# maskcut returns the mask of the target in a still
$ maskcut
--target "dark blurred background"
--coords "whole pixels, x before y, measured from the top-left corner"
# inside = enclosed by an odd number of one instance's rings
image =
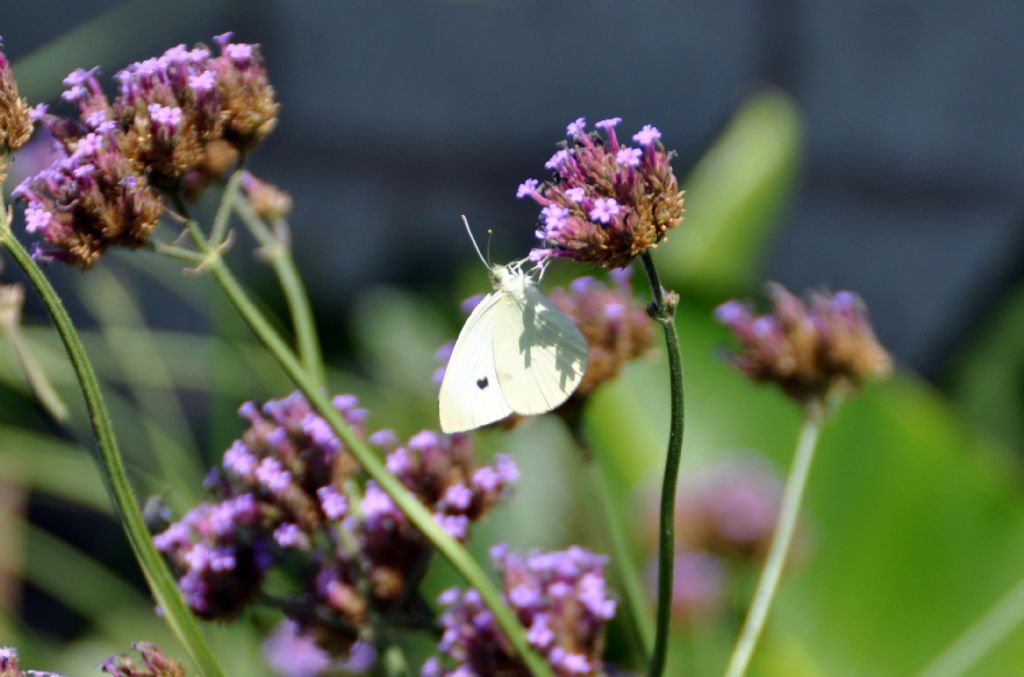
[[[724,1],[705,3],[563,0],[559,2],[420,1],[416,2],[59,2],[4,2],[0,22],[12,61],[27,56],[36,77],[21,84],[37,101],[58,95],[57,78],[73,68],[101,63],[106,75],[164,45],[209,40],[211,35],[232,28],[242,40],[262,43],[283,106],[280,127],[251,162],[254,170],[295,195],[296,251],[323,320],[330,323],[358,285],[384,280],[430,285],[471,255],[457,218],[464,211],[479,228],[494,227],[497,259],[520,256],[530,244],[535,209],[514,201],[515,186],[525,177],[538,176],[566,121],[582,114],[592,120],[620,114],[629,130],[651,121],[678,152],[677,173],[684,174],[746,96],[768,85],[791,95],[806,123],[799,183],[764,265],[764,275],[797,287],[821,285],[858,289],[870,304],[881,338],[903,362],[931,376],[1022,273],[1024,198],[1024,79],[1023,4],[1007,0],[983,3],[862,1],[850,3]],[[31,63],[32,51],[63,36],[66,62]],[[97,29],[103,22],[120,26],[114,33]]]

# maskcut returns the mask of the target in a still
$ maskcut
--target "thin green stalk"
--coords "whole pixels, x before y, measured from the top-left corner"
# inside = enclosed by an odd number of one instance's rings
[[[917,677],[955,677],[965,673],[1007,636],[1010,632],[1024,621],[1024,579],[1021,579],[978,619],[937,656],[919,673]]]
[[[148,245],[154,252],[188,263],[195,265],[202,263],[204,259],[203,255],[191,250],[165,243],[159,242],[152,242]]]
[[[452,565],[468,584],[475,588],[505,634],[532,674],[547,676],[553,675],[548,664],[533,651],[526,639],[525,632],[514,613],[506,604],[497,588],[464,547],[444,532],[428,510],[386,468],[376,452],[356,434],[333,406],[315,379],[308,373],[290,348],[251,300],[231,271],[223,262],[218,252],[209,248],[201,230],[193,220],[188,219],[186,225],[195,246],[207,257],[201,267],[210,271],[242,318],[281,366],[292,381],[304,394],[311,405],[324,419],[366,472],[390,497],[411,522]],[[178,198],[176,206],[183,215],[188,215],[184,203]]]
[[[654,300],[649,308],[649,314],[663,326],[669,365],[671,407],[669,436],[661,496],[658,559],[658,584],[655,641],[647,677],[660,677],[664,671],[666,661],[672,599],[675,550],[675,514],[676,494],[684,430],[684,401],[682,361],[679,339],[675,322],[675,310],[678,300],[677,295],[663,289],[649,250],[640,255],[651,287]]]
[[[779,514],[767,557],[764,565],[748,612],[725,673],[727,677],[740,677],[746,672],[762,631],[778,586],[798,519],[804,491],[812,463],[824,416],[824,408],[818,405],[809,405],[806,410],[793,461],[782,496]]]
[[[245,158],[244,153],[239,156],[236,170],[232,173],[224,189],[223,196],[213,221],[210,235],[207,245],[209,249],[216,250],[224,243],[226,235],[231,210],[240,185]]]
[[[210,677],[221,677],[224,673],[200,632],[199,626],[180,596],[176,583],[161,556],[154,547],[127,476],[108,413],[95,374],[74,327],[58,295],[42,271],[14,236],[9,224],[0,226],[0,242],[23,271],[45,305],[56,327],[71,361],[87,404],[91,422],[98,444],[107,482],[132,548],[156,601],[162,609],[163,616],[191,658],[201,674]]]
[[[253,210],[247,200],[235,200],[235,210],[259,244],[263,255],[271,264],[279,281],[290,311],[298,355],[309,373],[322,385],[326,384],[325,373],[317,331],[308,295],[292,255],[290,243],[275,235],[270,228]]]

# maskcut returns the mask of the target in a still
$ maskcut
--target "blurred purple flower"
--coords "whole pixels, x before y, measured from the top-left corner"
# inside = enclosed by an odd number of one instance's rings
[[[616,603],[607,593],[603,570],[607,559],[575,546],[563,551],[551,552],[533,551],[525,555],[511,552],[503,546],[495,546],[491,555],[501,575],[504,595],[527,631],[527,638],[531,645],[546,658],[555,674],[564,677],[572,675],[604,675],[601,657],[605,624],[615,615]],[[439,648],[455,666],[446,669],[439,659],[431,659],[423,667],[421,675],[453,677],[459,675],[528,674],[525,667],[515,655],[475,590],[462,591],[453,588],[443,592],[438,601],[446,608],[441,618],[443,632]]]
[[[891,370],[891,359],[876,338],[863,302],[853,292],[843,291],[834,293],[816,292],[809,294],[806,302],[791,293],[780,284],[767,284],[767,292],[774,306],[771,314],[757,316],[749,306],[736,301],[725,302],[716,309],[715,318],[730,329],[742,346],[731,355],[732,362],[752,380],[775,382],[789,395],[802,403],[819,403],[833,391],[857,389],[864,381],[886,378]]]

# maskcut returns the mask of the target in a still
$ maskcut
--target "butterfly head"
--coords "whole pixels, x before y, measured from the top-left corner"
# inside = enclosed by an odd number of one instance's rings
[[[531,271],[523,270],[522,261],[514,261],[506,265],[491,265],[491,271],[495,288],[502,290],[519,300],[524,299],[526,290],[529,286],[536,284]]]

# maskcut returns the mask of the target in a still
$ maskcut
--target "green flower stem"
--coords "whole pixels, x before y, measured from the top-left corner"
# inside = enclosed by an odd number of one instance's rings
[[[14,236],[8,224],[0,226],[0,242],[24,273],[43,301],[56,327],[71,361],[86,401],[108,484],[131,546],[156,601],[162,609],[164,618],[191,658],[201,674],[210,677],[222,677],[224,673],[205,641],[195,619],[181,598],[176,583],[162,557],[154,547],[127,476],[97,379],[75,329],[58,295],[42,271]]]
[[[207,243],[208,249],[217,250],[225,241],[232,205],[238,192],[242,176],[242,168],[245,162],[245,156],[243,152],[239,157],[236,165],[236,169],[231,175],[224,189],[223,196],[216,213],[212,224],[210,237]]]
[[[235,200],[235,210],[238,214],[260,246],[262,255],[271,263],[277,276],[290,311],[297,349],[300,358],[309,373],[321,384],[326,384],[325,371],[316,326],[307,292],[296,267],[289,242],[273,233],[271,229],[253,210],[247,200]]]
[[[195,265],[201,264],[204,260],[204,256],[192,250],[161,242],[151,242],[147,245],[155,252],[185,262]]]
[[[664,330],[669,366],[671,407],[669,436],[661,496],[658,559],[658,580],[656,625],[654,646],[648,670],[648,677],[659,677],[663,674],[666,661],[672,600],[675,551],[675,514],[676,492],[681,457],[684,428],[684,401],[682,360],[679,339],[675,322],[675,310],[678,300],[677,294],[664,291],[649,249],[641,255],[654,299],[648,311],[652,318],[661,324]]]
[[[367,473],[390,497],[411,522],[452,565],[468,584],[476,589],[497,623],[533,675],[552,676],[549,665],[535,653],[527,642],[524,629],[495,586],[463,546],[444,532],[427,509],[388,471],[375,451],[359,438],[330,402],[318,383],[305,369],[293,352],[251,300],[216,250],[211,250],[197,224],[188,218],[186,225],[196,247],[206,257],[202,267],[212,274],[243,319],[281,366],[292,381],[304,394],[311,405],[325,420]],[[182,215],[188,215],[184,203],[179,198],[176,205]]]
[[[1021,579],[990,608],[926,666],[917,677],[955,677],[965,673],[1009,634],[1015,628],[1024,621],[1024,579]]]
[[[746,671],[762,631],[778,586],[798,519],[804,491],[812,463],[824,416],[824,407],[814,404],[807,407],[790,472],[784,488],[779,514],[767,557],[758,581],[751,604],[725,673],[727,677],[741,677]]]

